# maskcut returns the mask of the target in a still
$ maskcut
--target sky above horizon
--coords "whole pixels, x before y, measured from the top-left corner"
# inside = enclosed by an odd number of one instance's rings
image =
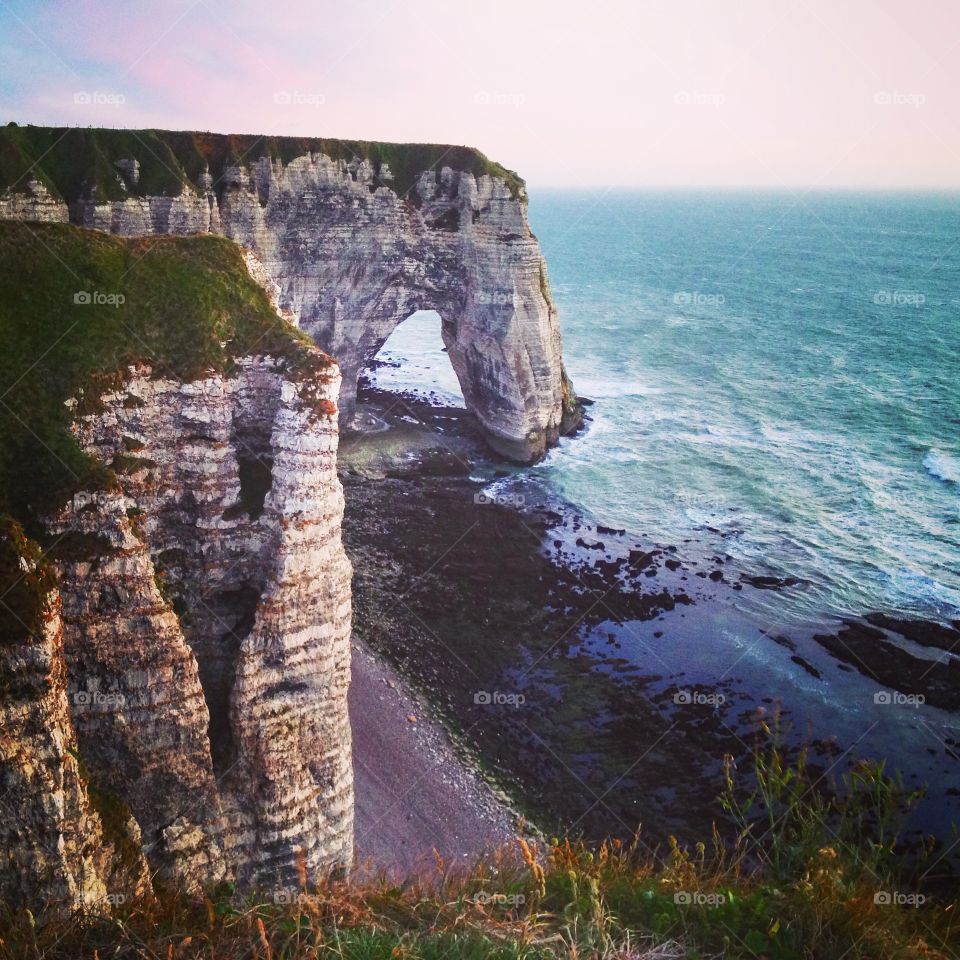
[[[960,3],[950,0],[616,0],[585,4],[559,0],[487,0],[482,5],[430,0],[229,2],[225,0],[0,0],[0,98],[4,122],[139,127],[468,144],[523,175],[531,186],[631,187],[960,188]]]

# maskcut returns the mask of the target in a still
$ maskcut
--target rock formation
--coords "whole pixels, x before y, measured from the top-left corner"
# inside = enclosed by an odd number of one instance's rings
[[[351,567],[341,544],[342,490],[336,473],[338,368],[277,316],[232,245],[215,238],[151,241],[152,249],[135,249],[141,271],[132,273],[121,257],[131,244],[65,226],[2,224],[0,255],[30,261],[29,230],[45,232],[37,247],[48,280],[62,259],[68,277],[96,259],[101,276],[113,264],[135,310],[137,286],[165,278],[176,261],[166,248],[178,244],[181,262],[196,264],[202,282],[236,284],[237,296],[214,298],[216,332],[242,349],[195,376],[176,375],[165,363],[145,359],[102,377],[94,361],[81,389],[66,399],[73,442],[100,467],[48,513],[19,509],[35,534],[29,540],[2,508],[24,500],[11,486],[17,470],[0,459],[0,817],[0,899],[70,908],[109,905],[145,887],[149,873],[187,889],[231,879],[245,888],[275,889],[351,865],[353,838],[352,756],[346,697],[350,674]],[[60,340],[74,362],[100,321],[54,291],[40,308],[62,310],[61,328],[87,323],[76,341]],[[165,309],[162,289],[149,287],[158,318],[137,328],[202,346],[176,311]],[[36,374],[38,385],[53,381],[50,370],[24,370],[18,390]],[[12,307],[11,327],[35,304],[26,298]],[[144,354],[144,333],[128,334],[131,350]],[[27,438],[47,429],[39,411]],[[58,433],[41,441],[65,454]],[[238,310],[248,311],[241,344]]]
[[[0,202],[0,216],[49,219],[69,213],[71,222],[121,235],[221,233],[255,252],[280,291],[280,304],[321,347],[336,357],[342,369],[341,424],[348,426],[354,411],[358,373],[371,361],[395,327],[417,309],[439,311],[442,336],[469,408],[477,417],[495,451],[517,461],[533,461],[581,420],[577,401],[563,368],[559,326],[539,245],[527,222],[525,187],[516,176],[466,149],[166,133],[161,131],[91,131],[96,151],[109,157],[116,172],[106,182],[81,167],[67,184],[46,178],[62,199],[59,207],[38,196],[26,197],[19,182],[10,185]],[[37,159],[35,176],[57,156],[70,147],[67,132],[26,127],[19,135],[50,133],[49,159]],[[165,170],[149,171],[163,150]]]
[[[342,493],[336,473],[335,375],[322,384],[294,379],[272,358],[240,357],[235,375],[180,383],[145,369],[134,370],[122,389],[102,397],[102,409],[76,421],[82,447],[102,462],[115,464],[123,492],[80,494],[49,524],[53,535],[66,535],[55,548],[61,582],[82,585],[82,590],[63,592],[67,664],[78,696],[106,695],[107,708],[73,712],[81,752],[91,769],[116,772],[127,786],[124,796],[149,842],[150,862],[185,883],[226,878],[260,887],[295,880],[299,856],[313,875],[320,867],[349,864],[352,850],[352,774],[346,694],[349,681],[350,567],[340,541]]]
[[[5,520],[0,531],[0,561],[6,587],[0,618],[0,715],[3,721],[0,742],[0,900],[10,905],[49,903],[57,913],[79,906],[84,909],[106,908],[143,889],[146,879],[140,855],[140,830],[126,809],[101,802],[99,812],[82,774],[70,712],[59,593],[51,570],[17,524]],[[36,622],[36,631],[25,630],[25,620]]]

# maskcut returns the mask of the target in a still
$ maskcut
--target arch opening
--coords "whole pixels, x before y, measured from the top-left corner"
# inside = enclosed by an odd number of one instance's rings
[[[371,361],[361,370],[358,380],[358,405],[379,399],[382,403],[390,394],[433,406],[463,410],[466,406],[460,383],[443,342],[441,331],[442,323],[439,313],[433,310],[417,310],[395,327]]]

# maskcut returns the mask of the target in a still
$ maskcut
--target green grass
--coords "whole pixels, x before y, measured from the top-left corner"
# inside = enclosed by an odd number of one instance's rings
[[[261,288],[248,275],[239,249],[229,240],[213,237],[120,239],[70,226],[0,222],[0,437],[0,513],[10,514],[31,532],[37,532],[36,519],[77,489],[112,483],[112,470],[87,458],[68,430],[72,415],[64,401],[79,397],[78,411],[96,408],[101,392],[119,384],[129,363],[150,363],[157,374],[189,379],[210,371],[229,371],[233,358],[252,351],[286,357],[291,364],[312,366],[321,378],[331,362],[310,347],[308,339],[278,318]],[[122,471],[136,464],[136,454],[121,454],[113,468]],[[109,302],[76,302],[78,294],[105,297]]]
[[[178,195],[183,187],[195,191],[199,175],[208,168],[219,190],[224,167],[242,162],[249,165],[263,156],[288,162],[309,152],[322,153],[336,160],[369,159],[378,178],[383,163],[388,164],[394,179],[379,181],[406,197],[421,172],[446,166],[478,175],[489,174],[504,179],[514,197],[521,195],[525,186],[517,174],[488,159],[485,155],[471,147],[433,144],[401,144],[328,138],[279,137],[151,130],[124,130],[6,125],[0,128],[0,192],[8,188],[22,191],[30,174],[39,178],[54,195],[69,202],[86,196],[93,187],[98,200],[117,200],[129,195]],[[125,187],[118,178],[116,160],[135,158],[140,162],[140,183]]]
[[[754,792],[728,782],[723,793],[738,825],[734,836],[685,849],[670,837],[665,856],[652,857],[638,839],[592,847],[567,840],[538,845],[518,839],[471,869],[451,869],[438,860],[434,871],[397,883],[367,871],[361,879],[302,881],[301,892],[280,901],[239,896],[228,884],[199,897],[164,891],[118,907],[45,923],[23,910],[0,913],[0,960],[28,957],[55,960],[78,957],[155,958],[351,958],[375,960],[478,960],[485,957],[519,960],[622,960],[723,957],[735,960],[944,960],[955,957],[960,941],[955,894],[917,881],[936,865],[935,853],[925,847],[912,851],[905,847],[901,824],[913,798],[875,766],[864,765],[834,789],[825,790],[802,758],[788,764],[775,731],[755,755]],[[883,902],[890,892],[926,897],[920,906]]]

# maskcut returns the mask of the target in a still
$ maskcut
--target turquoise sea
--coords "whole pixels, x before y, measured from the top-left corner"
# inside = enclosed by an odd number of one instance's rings
[[[960,618],[960,202],[960,196],[827,193],[532,192],[530,219],[542,245],[562,323],[566,363],[579,393],[594,400],[588,432],[562,444],[531,475],[602,523],[669,545],[696,541],[704,551],[722,551],[744,570],[803,580],[803,589],[770,595],[762,590],[743,594],[743,604],[776,604],[769,612],[781,624],[876,611],[947,621]],[[441,348],[435,315],[416,315],[397,330],[380,356],[403,360],[402,368],[380,372],[380,382],[459,393]]]

